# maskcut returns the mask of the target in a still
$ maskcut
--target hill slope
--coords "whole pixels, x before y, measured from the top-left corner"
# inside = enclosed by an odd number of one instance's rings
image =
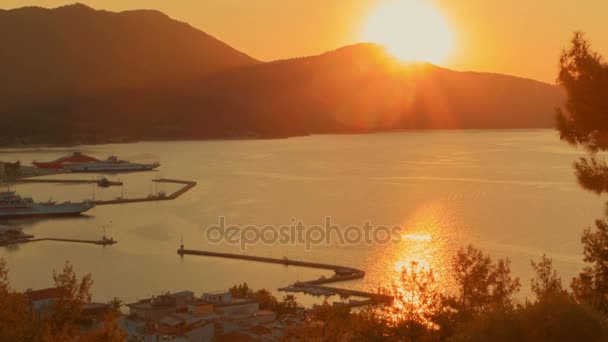
[[[399,129],[520,128],[552,128],[555,109],[563,103],[563,92],[557,87],[531,80],[502,75],[453,71],[430,65],[403,65],[388,55],[378,46],[363,44],[344,48],[323,55],[254,65],[213,74],[197,80],[159,87],[81,97],[63,103],[58,108],[73,115],[66,118],[65,124],[71,127],[69,131],[79,141],[94,141],[98,136],[128,139],[187,139],[245,137],[282,137],[320,133],[357,133]]]
[[[28,7],[6,11],[0,10],[0,74],[2,78],[0,89],[2,100],[24,98],[72,95],[111,89],[129,88],[200,76],[212,72],[253,64],[257,61],[214,38],[186,24],[171,19],[160,12],[147,10],[129,11],[118,13],[94,10],[83,5],[77,4],[51,9]]]

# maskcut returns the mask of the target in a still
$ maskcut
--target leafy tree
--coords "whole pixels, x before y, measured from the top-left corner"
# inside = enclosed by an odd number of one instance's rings
[[[272,295],[269,291],[265,289],[261,289],[261,290],[256,291],[253,297],[257,300],[261,309],[270,310],[275,310],[279,304],[277,298]]]
[[[5,260],[0,257],[0,341],[16,341],[28,339],[33,333],[34,325],[31,319],[31,315],[27,306],[25,296],[22,294],[15,292],[11,289],[8,277],[8,268]]]
[[[439,307],[441,298],[433,271],[423,269],[417,261],[412,261],[409,266],[402,269],[399,280],[387,288],[379,290],[381,293],[393,296],[393,305],[385,305],[362,312],[362,316],[367,322],[367,327],[376,333],[380,332],[384,337],[404,338],[418,340],[427,335],[433,335],[429,333],[434,329],[434,319]],[[363,336],[369,337],[369,330]]]
[[[297,301],[294,295],[289,294],[284,296],[282,301],[277,305],[276,310],[279,316],[285,316],[283,315],[293,314],[297,313],[298,309],[301,307]]]
[[[575,298],[580,301],[588,304],[608,315],[608,223],[603,220],[596,220],[596,231],[586,229],[581,240],[584,246],[584,261],[591,265],[584,268],[578,277],[574,278],[571,285]]]
[[[558,79],[558,83],[565,88],[568,98],[564,110],[558,110],[557,127],[560,132],[561,139],[575,146],[582,145],[589,153],[592,161],[596,152],[608,149],[608,98],[605,93],[608,88],[608,66],[601,56],[596,52],[591,50],[590,44],[581,32],[576,32],[572,38],[570,48],[563,51],[560,60],[561,67]],[[582,168],[585,172],[581,175],[593,176],[594,171],[601,171],[595,175],[605,177],[605,170],[606,164],[602,162],[600,168],[591,167],[590,169]],[[594,190],[603,192],[607,190],[606,184],[597,183]],[[592,162],[589,166],[593,166]]]
[[[353,340],[352,336],[357,334],[357,332],[369,331],[369,326],[365,325],[367,329],[361,329],[361,326],[357,327],[356,321],[357,317],[350,312],[350,308],[345,305],[331,305],[325,301],[322,305],[318,305],[313,308],[311,316],[316,320],[322,323],[322,341],[340,341]]]
[[[598,158],[597,153],[608,150],[608,74],[608,65],[600,54],[592,50],[590,44],[581,32],[575,32],[569,48],[563,51],[560,61],[561,66],[558,81],[566,90],[568,98],[565,109],[558,112],[557,125],[562,139],[574,146],[582,146],[587,150],[588,156],[580,159],[574,164],[578,180],[582,187],[598,194],[608,193],[608,166],[604,160]],[[572,282],[571,287],[577,300],[587,303],[608,314],[608,233],[606,220],[596,220],[596,230],[586,229],[581,240],[584,246],[584,261],[589,264]]]
[[[458,250],[451,263],[453,275],[458,289],[457,296],[447,296],[445,302],[449,304],[462,315],[467,316],[481,312],[495,305],[508,306],[512,306],[512,296],[519,290],[520,286],[519,278],[512,278],[510,272],[510,263],[509,259],[500,259],[495,265],[490,257],[471,245],[469,245],[465,248]]]
[[[537,262],[531,261],[531,265],[536,273],[536,277],[531,280],[531,289],[535,296],[538,302],[548,295],[565,293],[562,285],[562,281],[557,272],[553,267],[552,259],[543,254],[541,260]]]
[[[254,297],[254,293],[252,289],[250,288],[246,282],[242,283],[244,284],[235,285],[229,289],[229,291],[234,298],[250,298]]]
[[[112,308],[114,311],[119,312],[121,307],[124,306],[124,301],[117,297],[115,297],[108,301],[108,303]]]
[[[126,332],[119,327],[114,320],[114,315],[108,315],[104,320],[104,324],[102,328],[94,330],[84,335],[79,337],[79,341],[96,342],[122,342],[126,341],[128,336]]]
[[[606,341],[608,331],[605,319],[596,311],[582,304],[576,302],[564,292],[548,293],[535,303],[529,303],[514,310],[498,307],[489,310],[462,325],[450,340],[456,342],[465,341],[470,342],[483,341],[503,342],[519,341],[526,342],[573,342],[584,341],[595,342]]]
[[[3,295],[9,293],[10,288],[8,278],[8,269],[7,264],[4,258],[0,258],[0,295]]]
[[[507,257],[506,259],[499,259],[493,267],[492,272],[491,284],[492,288],[492,295],[491,299],[494,304],[505,307],[509,307],[513,305],[512,296],[519,291],[521,285],[518,277],[512,278],[511,276],[510,261]]]
[[[48,322],[52,334],[58,334],[62,332],[72,335],[76,333],[75,328],[77,321],[81,317],[83,305],[91,300],[91,288],[93,281],[90,274],[86,274],[80,280],[76,275],[72,265],[67,260],[61,272],[53,271],[53,278],[55,285],[60,291],[60,296],[55,301],[52,314]]]

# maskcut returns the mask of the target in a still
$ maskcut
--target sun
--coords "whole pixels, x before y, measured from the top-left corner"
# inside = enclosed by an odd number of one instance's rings
[[[404,61],[411,62],[428,62],[436,64],[442,64],[452,51],[454,44],[454,39],[452,30],[445,19],[439,11],[423,0],[384,0],[368,18],[363,28],[362,37],[364,41],[371,42],[383,45],[391,54]]]

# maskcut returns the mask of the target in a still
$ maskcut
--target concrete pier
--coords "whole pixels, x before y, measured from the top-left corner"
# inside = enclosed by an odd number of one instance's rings
[[[277,264],[291,266],[305,267],[329,270],[333,270],[336,274],[330,278],[322,277],[314,280],[297,282],[291,287],[305,289],[316,289],[345,296],[356,296],[369,299],[351,304],[349,306],[357,306],[381,303],[392,303],[393,297],[388,295],[384,295],[363,291],[337,288],[335,287],[322,286],[321,284],[326,284],[351,280],[362,279],[365,275],[365,271],[350,267],[328,264],[295,260],[253,256],[197,250],[184,249],[183,245],[176,251],[180,256],[189,255],[216,257]]]
[[[27,239],[6,243],[1,246],[16,245],[35,242],[46,241],[66,242],[71,243],[81,243],[99,245],[105,246],[108,245],[112,245],[117,243],[117,241],[111,238],[106,238],[105,236],[100,240],[94,240],[74,239],[52,238],[43,238]]]
[[[91,180],[69,179],[20,179],[14,183],[41,183],[62,184],[98,184],[99,180]],[[121,182],[113,181],[109,181],[108,184],[110,186],[120,186],[124,184]]]
[[[176,199],[197,185],[197,182],[162,178],[162,179],[153,180],[156,182],[163,183],[168,183],[181,184],[185,186],[169,195],[152,195],[147,197],[126,199],[128,198],[118,198],[111,200],[103,200],[93,201],[97,205],[124,204],[131,203],[146,202],[157,201],[172,200]]]

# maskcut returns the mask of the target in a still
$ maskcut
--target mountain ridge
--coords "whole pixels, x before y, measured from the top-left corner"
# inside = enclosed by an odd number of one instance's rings
[[[47,51],[33,43],[29,45],[36,54],[55,61],[60,69],[70,72],[63,87],[54,87],[43,77],[52,71],[39,64],[40,74],[24,70],[30,81],[17,80],[25,85],[15,91],[22,99],[6,105],[11,100],[4,91],[0,95],[0,122],[11,132],[0,139],[0,144],[63,144],[150,140],[237,138],[275,138],[323,133],[359,133],[411,129],[547,128],[553,125],[554,110],[563,103],[564,94],[558,87],[539,81],[503,74],[453,70],[427,63],[404,63],[392,56],[381,46],[370,43],[353,44],[317,55],[266,62],[259,62],[188,24],[176,21],[156,10],[142,10],[115,12],[94,10],[84,5],[74,5],[52,10],[24,10],[41,13],[53,40],[67,42]],[[70,22],[49,21],[48,17],[58,12],[69,13]],[[17,22],[17,31],[27,35],[29,28],[24,22]],[[229,65],[214,65],[224,55],[232,58]],[[0,12],[0,28],[8,26],[6,12]],[[10,59],[0,53],[0,60],[19,61],[21,56],[16,53]],[[142,67],[147,61],[141,59],[143,51],[154,63]],[[181,68],[183,59],[193,62],[185,69]],[[72,36],[75,26],[84,37]],[[98,45],[115,51],[107,54]],[[118,33],[128,32],[124,41]],[[16,72],[14,78],[27,78]],[[197,54],[206,58],[189,58]],[[0,71],[7,66],[0,62]],[[69,59],[59,58],[64,53]]]

